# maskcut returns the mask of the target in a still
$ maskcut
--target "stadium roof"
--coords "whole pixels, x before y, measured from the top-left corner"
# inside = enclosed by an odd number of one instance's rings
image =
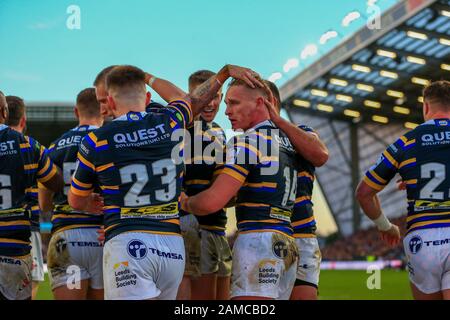
[[[372,29],[366,26],[285,85],[281,89],[285,108],[304,108],[306,112],[346,121],[420,123],[422,118],[421,103],[423,86],[431,80],[439,80],[449,76],[450,68],[450,0],[412,0],[400,2],[384,14],[377,29]],[[377,27],[375,23],[369,25]]]
[[[317,177],[329,206],[342,234],[348,234],[370,223],[361,213],[353,193],[363,173],[374,163],[385,148],[408,130],[423,122],[421,106],[422,89],[430,81],[448,79],[450,70],[450,0],[403,0],[384,13],[380,20],[380,28],[371,28],[374,24],[369,23],[322,58],[281,87],[280,91],[284,107],[293,122],[308,124],[317,130],[329,148],[330,158],[326,166],[317,170]],[[381,195],[384,211],[389,216],[398,216],[406,213],[405,193],[395,191],[395,184],[390,184]]]

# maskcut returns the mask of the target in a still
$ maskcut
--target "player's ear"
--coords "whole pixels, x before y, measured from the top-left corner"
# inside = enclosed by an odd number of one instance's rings
[[[151,93],[148,91],[147,90],[146,97],[146,106],[149,105],[149,104],[151,100]]]
[[[26,117],[25,115],[21,118],[20,122],[20,126],[21,128],[25,128],[26,126]]]
[[[265,106],[265,104],[264,97],[260,96],[256,99],[256,102],[258,107]]]
[[[107,97],[107,101],[108,107],[112,110],[116,110],[116,104],[112,96],[108,95]]]
[[[425,120],[428,120],[428,115],[430,112],[430,107],[428,103],[426,102],[424,102],[423,107],[423,115]]]
[[[77,108],[75,106],[74,111],[75,115],[78,120],[79,118],[79,112]]]

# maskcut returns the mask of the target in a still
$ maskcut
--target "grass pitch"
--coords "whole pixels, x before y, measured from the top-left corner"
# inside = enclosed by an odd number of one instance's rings
[[[319,291],[319,299],[324,300],[412,300],[407,271],[399,270],[381,270],[380,289],[368,289],[367,284],[369,278],[373,274],[369,274],[364,271],[348,271],[325,270],[321,271]],[[52,300],[53,298],[47,274],[45,280],[40,286],[38,292],[37,299],[42,300]]]

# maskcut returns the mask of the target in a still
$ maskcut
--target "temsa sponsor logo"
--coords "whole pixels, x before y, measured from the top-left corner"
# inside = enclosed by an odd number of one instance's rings
[[[166,132],[165,128],[164,127],[164,123],[153,128],[147,129],[143,129],[135,131],[131,133],[121,133],[115,134],[113,138],[114,142],[119,144],[128,143],[133,143],[146,140],[155,138],[156,137],[160,134],[165,134]]]
[[[183,260],[183,258],[181,254],[169,252],[164,252],[157,249],[151,248],[149,248],[152,254],[156,254],[161,257],[166,258],[177,260]]]
[[[0,143],[0,152],[2,152],[14,149],[14,147],[15,141],[13,140],[9,141],[8,141]]]
[[[73,245],[71,246],[88,247],[100,247],[102,246],[101,243],[97,242],[93,242],[79,241],[69,241],[69,244]]]
[[[20,260],[7,257],[0,257],[0,263],[10,264],[15,265],[21,265],[21,261]]]
[[[427,247],[431,245],[434,246],[439,246],[443,245],[450,244],[450,239],[441,239],[443,240],[426,241],[423,242],[427,245]]]

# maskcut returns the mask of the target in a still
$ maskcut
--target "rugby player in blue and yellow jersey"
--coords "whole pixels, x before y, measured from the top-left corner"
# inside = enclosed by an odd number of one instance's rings
[[[30,188],[27,191],[29,202],[27,206],[30,215],[31,229],[31,254],[33,263],[32,266],[32,300],[36,296],[39,285],[39,282],[44,282],[44,264],[42,250],[42,242],[40,232],[40,210],[38,200],[38,186],[35,185]],[[27,120],[25,103],[20,97],[14,96],[7,96],[6,99],[8,105],[9,115],[6,124],[12,129],[24,135],[26,129]],[[29,136],[28,139],[33,140]]]
[[[377,193],[382,191],[398,172],[406,186],[408,206],[407,231],[403,241],[405,253],[408,261],[409,276],[413,295],[415,299],[437,300],[450,300],[450,113],[450,81],[438,81],[425,88],[423,94],[424,98],[423,111],[425,122],[401,137],[386,149],[376,164],[367,172],[356,193],[357,198],[366,215],[377,225],[383,239],[390,245],[396,245],[400,240],[400,232],[398,227],[390,223],[383,213]]]
[[[272,102],[267,104],[271,119],[289,138],[293,145],[299,157],[299,161],[296,199],[291,220],[295,238],[299,252],[299,259],[297,271],[297,278],[291,296],[292,300],[317,300],[320,270],[321,254],[319,245],[315,234],[316,228],[316,222],[314,216],[312,198],[315,176],[315,168],[322,166],[328,161],[328,149],[314,130],[307,126],[303,125],[297,126],[284,119],[280,115],[281,101],[279,91],[275,84],[269,81],[265,81],[273,96]]]
[[[231,250],[225,235],[225,228],[227,221],[226,210],[222,209],[217,212],[206,216],[197,216],[180,210],[180,226],[185,245],[186,257],[185,272],[178,292],[177,299],[182,300],[229,300],[229,293],[231,270]],[[223,167],[226,140],[224,131],[218,124],[213,121],[218,112],[222,96],[222,90],[219,90],[214,98],[208,105],[204,106],[192,125],[188,129],[184,151],[184,156],[186,164],[186,170],[183,181],[183,191],[190,197],[208,188],[214,177]],[[192,93],[200,85],[216,74],[211,71],[201,70],[192,74],[189,78],[189,92]],[[152,103],[146,108],[158,108],[158,104]]]
[[[26,207],[30,202],[27,190],[35,185],[37,181],[41,183],[46,187],[56,192],[62,189],[63,183],[62,177],[57,168],[47,156],[46,149],[35,140],[26,137],[10,128],[4,124],[8,116],[8,106],[4,95],[0,91],[0,299],[19,300],[30,299],[32,291],[31,280],[32,259],[30,255],[30,247],[31,226],[29,212]]]
[[[74,174],[68,202],[74,209],[84,210],[89,204],[94,185],[98,184],[102,190],[104,201],[105,242],[103,262],[105,299],[175,299],[184,269],[184,244],[180,234],[178,204],[181,188],[181,178],[184,167],[182,160],[177,157],[178,140],[172,138],[172,134],[178,129],[184,129],[200,111],[202,107],[211,101],[226,79],[232,76],[244,78],[251,83],[255,81],[250,70],[238,67],[231,68],[225,67],[214,77],[207,81],[191,94],[187,95],[181,91],[178,96],[174,96],[171,103],[157,112],[146,113],[145,109],[150,100],[150,94],[145,91],[146,75],[142,70],[132,66],[117,66],[106,75],[106,83],[108,106],[115,120],[85,137],[79,149],[78,165]],[[164,80],[151,78],[152,88],[157,88]]]
[[[103,299],[102,245],[97,239],[97,231],[103,224],[103,216],[83,211],[77,211],[69,206],[67,196],[71,183],[71,177],[75,169],[79,145],[85,136],[102,126],[103,120],[100,110],[100,106],[96,99],[95,91],[92,87],[83,90],[78,94],[74,111],[79,124],[64,134],[53,142],[49,148],[49,156],[58,167],[62,169],[65,185],[64,190],[54,196],[47,193],[41,197],[41,201],[51,202],[53,197],[54,207],[52,211],[52,235],[48,246],[47,261],[51,284],[55,300],[65,300],[69,299],[82,300],[96,300]],[[78,286],[74,286],[70,281],[75,267],[80,274]]]
[[[232,274],[231,299],[289,299],[295,280],[298,252],[294,239],[290,220],[295,200],[297,181],[297,158],[295,150],[286,135],[282,132],[269,120],[270,116],[266,106],[266,101],[269,97],[265,89],[250,87],[240,80],[233,80],[226,94],[226,113],[234,129],[246,130],[243,134],[235,137],[227,147],[227,159],[224,169],[209,189],[189,198],[181,200],[183,209],[197,215],[205,215],[221,209],[237,194],[236,209],[238,228],[238,236],[234,244]]]

